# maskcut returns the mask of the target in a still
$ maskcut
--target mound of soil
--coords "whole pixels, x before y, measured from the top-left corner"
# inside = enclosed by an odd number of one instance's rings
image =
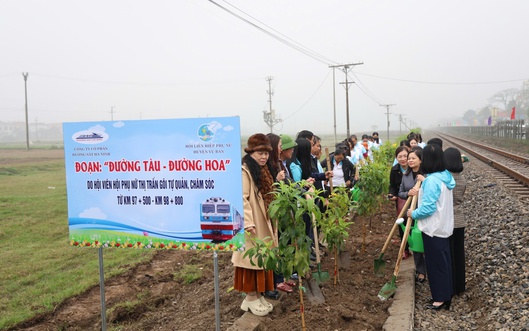
[[[214,261],[212,252],[200,251],[159,251],[150,262],[139,265],[121,275],[105,281],[105,291],[108,329],[121,330],[215,330]],[[333,254],[323,249],[326,254],[322,259],[322,270],[330,273],[331,280],[319,285],[326,302],[322,303],[310,295],[309,281],[303,280],[309,291],[303,295],[305,304],[305,322],[308,330],[380,330],[388,316],[387,309],[392,301],[381,302],[376,295],[392,274],[398,251],[398,243],[390,245],[385,255],[387,265],[384,276],[375,275],[373,271],[373,260],[378,257],[395,218],[394,205],[388,203],[383,205],[380,213],[368,220],[355,215],[346,249],[339,257],[340,266],[337,285],[333,286],[333,273],[334,259]],[[20,324],[10,330],[101,330],[100,303],[100,291],[98,285],[78,296],[70,298],[58,306],[53,312],[39,316]],[[221,330],[227,330],[244,313],[239,306],[243,299],[240,293],[230,290],[233,285],[233,270],[230,253],[218,252]],[[301,330],[300,296],[298,290],[290,294],[283,293],[273,312],[261,320],[268,330]],[[180,277],[184,268],[195,271],[196,277]],[[363,235],[364,223],[366,228],[365,253],[363,249]]]

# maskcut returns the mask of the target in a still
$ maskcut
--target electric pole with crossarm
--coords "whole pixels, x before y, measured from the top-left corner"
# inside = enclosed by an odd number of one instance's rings
[[[330,65],[329,68],[338,68],[344,72],[346,76],[346,81],[339,84],[345,84],[346,94],[346,118],[347,136],[349,139],[350,135],[350,130],[349,109],[349,84],[355,83],[353,82],[349,82],[348,79],[348,72],[356,65],[361,65],[364,63],[362,62],[357,62],[359,63],[354,63],[335,65]]]
[[[273,77],[267,77],[266,79],[268,82],[269,88],[267,92],[269,97],[269,111],[264,110],[263,113],[264,120],[267,125],[268,125],[270,129],[270,133],[273,133],[273,126],[278,123],[282,122],[282,119],[278,117],[276,118],[275,110],[272,107],[272,96],[274,93],[272,89],[271,88],[271,82],[273,79]]]
[[[390,114],[389,109],[391,106],[395,106],[395,104],[390,104],[382,105],[382,104],[379,106],[386,107],[387,125],[387,141],[389,141],[389,131],[390,123],[389,116]]]

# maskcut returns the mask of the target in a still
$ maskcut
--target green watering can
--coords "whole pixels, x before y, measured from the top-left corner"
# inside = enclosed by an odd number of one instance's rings
[[[419,253],[424,253],[424,249],[422,236],[422,232],[418,229],[417,225],[417,221],[414,221],[413,225],[411,226],[410,233],[407,240],[408,240],[408,244],[411,251]],[[399,223],[404,232],[405,230],[405,226],[402,222],[405,220],[403,219],[401,220],[403,221]]]
[[[359,201],[361,193],[362,193],[360,189],[359,188],[355,186],[351,191],[351,197],[352,201]]]

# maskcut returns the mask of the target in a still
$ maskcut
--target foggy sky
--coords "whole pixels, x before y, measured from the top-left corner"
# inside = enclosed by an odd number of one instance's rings
[[[333,132],[333,71],[328,65],[363,62],[350,72],[349,106],[351,131],[386,131],[386,109],[379,104],[392,104],[390,120],[392,130],[399,129],[398,114],[425,128],[463,115],[466,110],[483,108],[494,93],[509,88],[520,88],[524,79],[529,79],[529,30],[526,25],[529,1],[479,1],[475,0],[455,1],[304,1],[268,0],[216,2],[282,39],[317,54],[315,59],[275,39],[206,0],[141,1],[137,0],[105,1],[36,1],[5,0],[0,2],[0,121],[24,121],[24,81],[21,72],[28,72],[28,105],[30,122],[63,122],[225,116],[240,115],[243,134],[269,131],[263,120],[263,110],[269,111],[266,77],[272,76],[272,106],[284,122],[274,126],[274,132],[294,133],[305,128],[321,134]],[[345,131],[345,74],[337,68],[335,72],[337,129],[339,134]]]

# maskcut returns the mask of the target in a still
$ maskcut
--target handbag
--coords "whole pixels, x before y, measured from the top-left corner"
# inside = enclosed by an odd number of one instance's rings
[[[403,199],[399,197],[397,197],[397,215],[400,214],[400,213],[402,209],[406,203],[407,200],[405,199]]]

